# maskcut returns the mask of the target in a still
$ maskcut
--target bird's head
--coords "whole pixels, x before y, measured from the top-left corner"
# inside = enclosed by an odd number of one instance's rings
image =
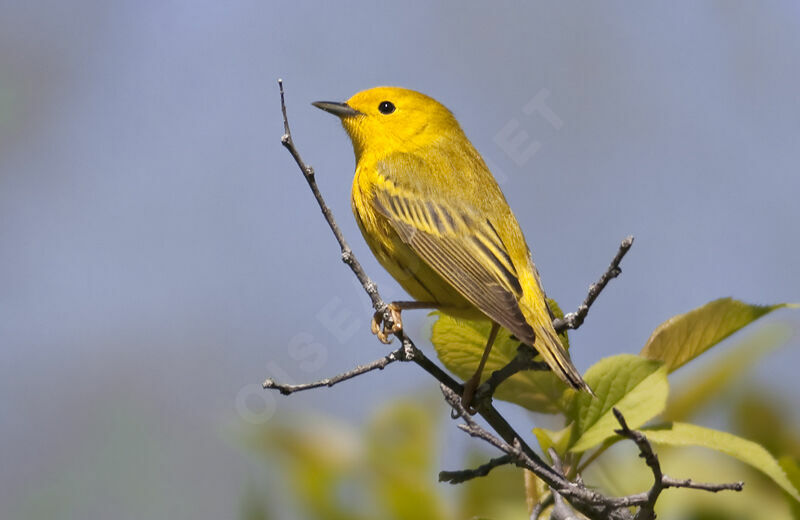
[[[357,93],[344,103],[336,102],[314,102],[313,105],[339,117],[353,144],[357,160],[365,153],[375,154],[379,157],[395,152],[407,152],[428,146],[445,137],[452,136],[454,132],[461,134],[460,126],[450,111],[434,99],[413,90],[395,87],[376,87]]]

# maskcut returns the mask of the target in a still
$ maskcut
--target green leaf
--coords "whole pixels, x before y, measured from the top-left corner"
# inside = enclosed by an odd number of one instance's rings
[[[568,416],[574,422],[568,447],[571,452],[581,452],[593,447],[615,435],[614,430],[619,427],[611,409],[615,407],[622,412],[631,428],[636,428],[660,413],[665,405],[669,389],[665,369],[659,361],[648,360],[635,355],[624,354],[603,359],[590,368],[585,374],[584,379],[594,391],[597,397],[593,397],[585,393],[575,393],[568,411]]]
[[[780,304],[768,306],[751,305],[729,298],[722,298],[708,303],[687,313],[675,316],[658,326],[649,339],[640,354],[650,359],[663,361],[669,372],[676,370],[737,331],[761,317],[777,309],[789,306],[797,306],[792,304]]]
[[[798,464],[796,460],[788,455],[782,456],[778,462],[786,473],[786,475],[796,490],[800,491],[800,464]]]
[[[532,472],[526,469],[524,473],[525,496],[529,515],[536,505],[544,500],[550,492],[550,487]],[[553,506],[549,506],[541,512],[540,518],[549,518]]]
[[[554,437],[555,432],[547,429],[537,427],[532,430],[539,444],[540,448],[543,453],[547,454],[549,449],[555,445]]]
[[[790,456],[783,456],[778,461],[781,467],[786,473],[788,478],[796,490],[800,492],[800,466],[794,458]],[[790,501],[790,505],[794,518],[800,518],[800,503],[794,501]]]
[[[800,454],[800,432],[796,426],[795,414],[788,412],[796,410],[796,405],[791,401],[797,396],[776,394],[766,389],[752,386],[744,391],[736,403],[732,403],[731,430],[764,446],[772,454]]]
[[[488,321],[479,321],[459,320],[442,313],[434,312],[438,317],[432,328],[431,340],[440,359],[446,367],[459,377],[465,380],[472,376],[477,367],[485,347],[491,326]],[[493,397],[518,404],[530,410],[543,413],[555,413],[563,411],[562,397],[568,387],[550,371],[525,371],[516,374],[504,382],[497,389]],[[494,371],[504,366],[516,356],[519,341],[511,338],[511,334],[506,330],[501,328],[487,361],[483,375],[484,381]]]
[[[739,380],[741,374],[753,367],[761,357],[786,344],[793,334],[791,326],[781,323],[772,323],[759,327],[757,332],[745,338],[723,356],[718,356],[713,363],[706,363],[699,367],[695,367],[691,377],[680,385],[673,382],[671,396],[662,418],[666,421],[686,421],[716,397],[733,382]]]
[[[788,478],[796,490],[800,491],[800,465],[792,456],[784,456],[779,459],[779,463],[787,475]]]
[[[652,443],[676,446],[698,446],[710,448],[733,457],[759,470],[769,477],[788,493],[796,500],[800,501],[800,492],[793,486],[784,470],[770,453],[759,444],[728,433],[686,423],[673,423],[668,425],[650,429],[642,430]]]
[[[542,452],[549,458],[548,451],[551,447],[555,449],[557,453],[565,453],[570,439],[570,434],[574,427],[574,423],[571,423],[562,429],[557,431],[537,427],[533,428],[533,432],[536,437]]]

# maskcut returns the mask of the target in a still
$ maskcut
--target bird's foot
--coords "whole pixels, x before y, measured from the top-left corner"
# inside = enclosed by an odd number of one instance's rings
[[[371,330],[378,338],[383,343],[388,345],[391,341],[391,335],[400,332],[402,329],[401,308],[393,303],[389,303],[386,308],[390,311],[392,326],[387,328],[387,323],[384,319],[384,312],[376,311],[373,316],[371,323]]]

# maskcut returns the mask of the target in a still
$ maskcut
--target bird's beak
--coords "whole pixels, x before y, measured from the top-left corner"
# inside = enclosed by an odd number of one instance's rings
[[[318,101],[312,103],[312,105],[341,118],[353,117],[354,116],[361,115],[362,113],[346,104],[348,103],[336,102]]]

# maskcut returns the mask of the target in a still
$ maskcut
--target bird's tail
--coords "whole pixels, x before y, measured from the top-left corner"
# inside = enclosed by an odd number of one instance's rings
[[[536,336],[534,347],[555,374],[572,388],[585,391],[593,396],[595,395],[591,389],[583,379],[578,371],[571,361],[567,352],[564,348],[549,319],[546,323],[534,323],[533,328]]]

